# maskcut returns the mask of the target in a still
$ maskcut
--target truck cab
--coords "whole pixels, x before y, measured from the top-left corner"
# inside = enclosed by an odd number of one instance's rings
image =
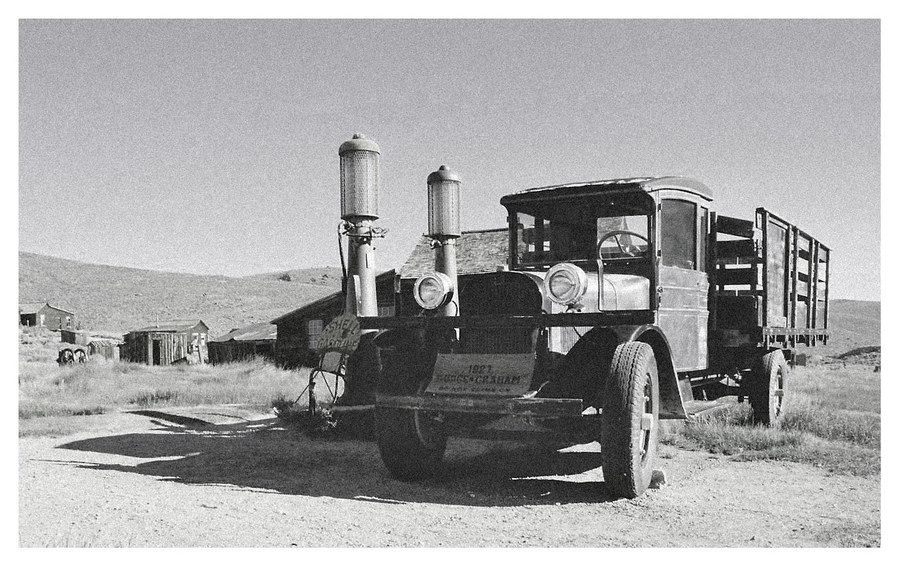
[[[708,366],[707,333],[709,283],[707,257],[712,192],[701,183],[685,178],[668,177],[619,180],[533,189],[504,197],[501,202],[509,211],[511,244],[510,269],[537,272],[543,276],[558,263],[570,263],[589,275],[589,284],[585,296],[577,305],[554,301],[551,306],[554,312],[579,311],[647,311],[653,313],[653,323],[668,336],[677,371],[699,370]],[[571,346],[571,333],[554,327],[554,346],[564,354]],[[550,281],[557,286],[565,286],[568,276],[565,272]],[[553,285],[546,292],[553,298]]]

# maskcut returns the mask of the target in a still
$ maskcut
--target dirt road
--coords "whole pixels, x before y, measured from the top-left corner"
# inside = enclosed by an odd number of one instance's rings
[[[568,452],[552,452],[514,445],[450,440],[447,474],[427,483],[405,484],[388,477],[374,443],[355,440],[317,440],[280,428],[274,419],[229,408],[192,410],[195,421],[180,425],[163,416],[124,414],[89,416],[91,432],[60,438],[20,438],[20,542],[21,546],[310,546],[455,546],[587,546],[839,546],[880,545],[880,479],[832,475],[810,466],[775,462],[737,462],[727,457],[663,447],[659,467],[667,471],[668,484],[633,501],[612,499],[604,490],[597,446],[580,447]]]

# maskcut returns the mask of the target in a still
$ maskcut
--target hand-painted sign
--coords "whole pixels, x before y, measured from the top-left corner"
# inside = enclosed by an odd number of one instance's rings
[[[531,381],[534,369],[534,355],[530,353],[520,354],[442,354],[438,353],[432,379],[426,390],[427,393],[502,396],[520,396],[527,392]]]
[[[319,337],[317,344],[317,348],[318,352],[333,351],[349,354],[355,351],[359,344],[361,333],[359,322],[356,316],[352,314],[343,314],[336,317],[329,322],[323,330]]]

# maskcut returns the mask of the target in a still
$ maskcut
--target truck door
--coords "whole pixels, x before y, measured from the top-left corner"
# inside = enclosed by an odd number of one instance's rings
[[[659,253],[659,298],[657,323],[667,336],[677,372],[708,368],[707,335],[708,305],[707,301],[709,283],[706,271],[706,247],[708,231],[708,208],[690,196],[680,197],[667,196],[664,192],[660,197],[658,231]]]

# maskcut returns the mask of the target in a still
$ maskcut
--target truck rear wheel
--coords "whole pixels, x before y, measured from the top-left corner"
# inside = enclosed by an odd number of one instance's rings
[[[766,354],[761,358],[759,366],[751,372],[748,397],[753,413],[753,420],[771,427],[777,425],[783,416],[785,388],[789,372],[789,368],[781,350],[776,350]]]
[[[601,426],[601,458],[605,482],[614,494],[628,498],[635,498],[644,492],[650,484],[658,442],[659,389],[657,363],[652,349],[648,344],[633,341],[620,344],[614,352],[609,377],[606,384]]]

